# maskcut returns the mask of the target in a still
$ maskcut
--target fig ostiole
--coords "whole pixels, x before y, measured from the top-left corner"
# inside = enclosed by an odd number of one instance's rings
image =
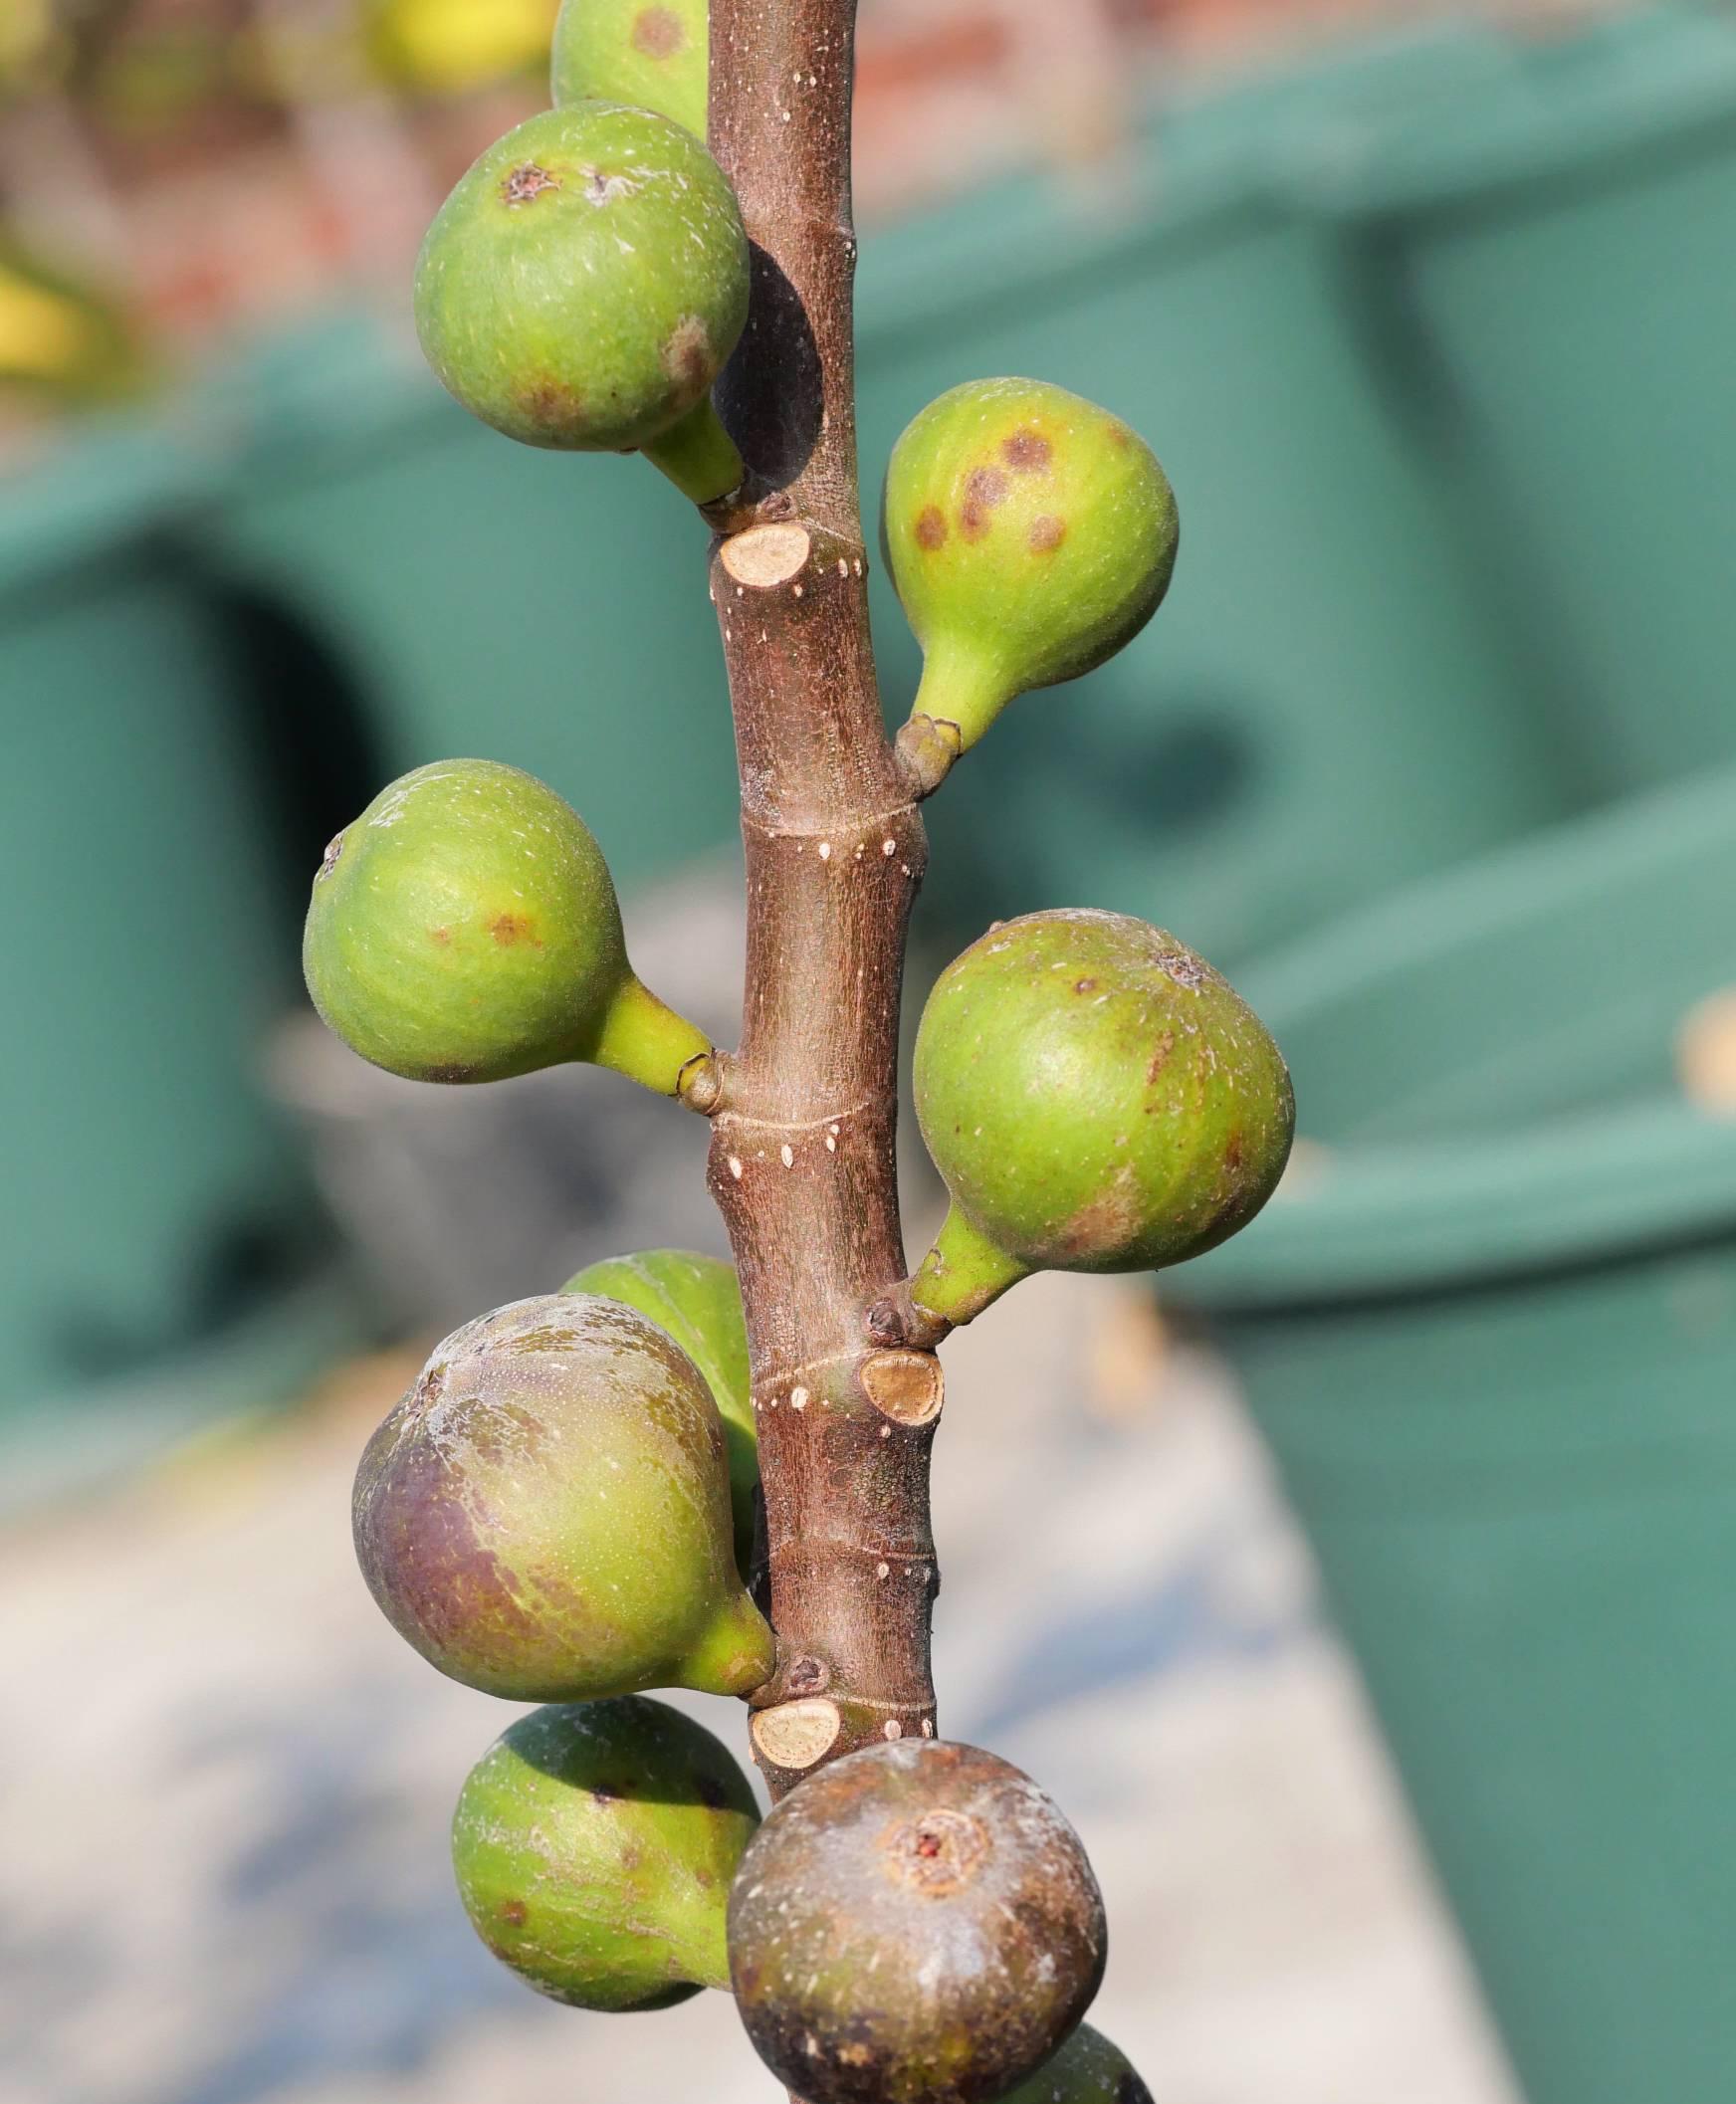
[[[429,229],[417,266],[414,301],[419,337],[432,369],[456,399],[493,428],[532,446],[567,451],[642,452],[698,505],[733,493],[745,479],[742,460],[711,403],[711,389],[747,323],[750,284],[749,248],[738,203],[727,179],[693,131],[654,110],[589,100],[531,117],[487,150],[461,179]]]
[[[913,421],[894,446],[886,481],[882,529],[893,581],[924,654],[924,671],[911,722],[957,726],[959,750],[969,750],[1015,695],[1077,678],[1105,662],[1136,636],[1162,603],[1175,565],[1179,527],[1174,492],[1151,448],[1118,417],[1065,389],[1033,380],[1005,378],[967,383],[942,395]]]
[[[1078,1836],[1030,1779],[992,1755],[948,1742],[910,1740],[857,1752],[808,1777],[774,1809],[745,1854],[729,1903],[729,1949],[737,2003],[752,2042],[772,2073],[810,2104],[993,2104],[1052,2057],[1078,2025],[1100,1984],[1108,1942],[1101,1896]]]
[[[516,1302],[461,1328],[437,1347],[419,1377],[375,1433],[362,1457],[352,1502],[355,1551],[370,1591],[389,1621],[422,1656],[457,1681],[513,1701],[582,1702],[668,1686],[745,1696],[771,1674],[772,1633],[745,1591],[735,1560],[724,1424],[702,1373],[667,1334],[633,1308],[597,1294],[556,1294]]]
[[[709,0],[563,0],[554,31],[551,61],[551,100],[559,107],[598,98],[660,112],[704,139],[707,130],[709,71]]]
[[[1037,2073],[1001,2100],[999,2104],[1154,2104],[1151,2091],[1119,2049],[1089,2025],[1082,2025],[1057,2055]]]
[[[390,785],[330,845],[314,882],[304,941],[305,977],[316,1007],[334,1032],[368,1061],[408,1079],[453,1083],[497,1081],[572,1060],[603,1064],[662,1094],[678,1094],[684,1069],[711,1051],[707,1037],[644,987],[630,968],[614,886],[598,844],[570,806],[536,777],[497,762],[463,758],[422,766]]]
[[[708,1988],[729,1989],[725,1914],[732,1879],[760,1818],[753,1791],[735,1759],[711,1734],[667,1705],[637,1696],[541,1708],[513,1724],[470,1774],[452,1823],[453,1858],[460,1893],[471,1922],[490,1951],[538,1993],[592,2011],[637,2011],[669,2007]]]
[[[756,1537],[756,1496],[760,1483],[757,1428],[752,1395],[749,1350],[742,1297],[735,1267],[720,1259],[682,1250],[654,1250],[595,1262],[568,1280],[561,1291],[600,1294],[626,1303],[656,1323],[688,1355],[705,1377],[724,1422],[728,1449],[737,1564],[745,1579],[750,1570]]]
[[[1036,914],[996,926],[946,968],[929,997],[917,1036],[914,1079],[918,1124],[952,1200],[942,1230],[909,1285],[916,1308],[957,1325],[971,1320],[1019,1279],[1037,1270],[1112,1272],[1164,1269],[1211,1250],[1259,1212],[1282,1174],[1294,1133],[1294,1101],[1283,1057],[1256,1015],[1210,965],[1173,936],[1125,914],[1077,910]]]

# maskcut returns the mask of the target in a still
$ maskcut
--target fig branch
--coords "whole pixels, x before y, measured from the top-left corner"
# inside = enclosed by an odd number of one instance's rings
[[[748,523],[715,542],[710,573],[729,673],[741,775],[748,904],[747,997],[741,1051],[724,1063],[709,1176],[736,1254],[748,1326],[765,1514],[766,1578],[779,1657],[772,1679],[752,1698],[754,1748],[776,1796],[827,1758],[936,1729],[928,1638],[937,1577],[929,1515],[929,1457],[943,1389],[932,1355],[873,1346],[866,1312],[904,1273],[895,1166],[898,1018],[908,918],[927,858],[924,828],[882,722],[870,641],[854,423],[850,139],[854,0],[714,0],[710,143],[738,195],[753,251],[754,297],[748,330],[721,392],[726,421],[763,486]]]
[[[554,788],[498,761],[438,760],[391,782],[329,846],[314,879],[303,960],[316,1007],[356,1053],[410,1080],[476,1086],[577,1061],[602,1066],[712,1119],[709,1176],[738,1265],[665,1248],[614,1257],[467,1323],[443,1340],[363,1452],[351,1508],[360,1570],[385,1617],[428,1662],[463,1684],[541,1708],[510,1727],[470,1775],[452,1833],[459,1892],[483,1943],[539,1993],[589,2010],[662,2009],[708,1988],[733,1993],[749,2041],[789,2092],[819,2104],[1151,2104],[1125,2057],[1082,2022],[1105,1971],[1107,1925],[1091,1865],[1056,1805],[993,1753],[937,1740],[929,1642],[936,1583],[928,1469],[944,1388],[932,1347],[1036,1270],[1148,1271],[1189,1260],[1240,1228],[1271,1195],[1289,1151],[1294,1106],[1278,1048],[1228,984],[1176,937],[1126,916],[1076,908],[998,923],[941,975],[916,1034],[916,1116],[952,1202],[932,1248],[905,1273],[894,1160],[904,942],[927,851],[918,806],[1020,695],[1069,683],[1126,647],[1163,601],[1178,548],[1175,496],[1151,448],[1113,413],[1047,382],[999,377],[955,386],[912,421],[887,464],[886,542],[894,584],[924,652],[923,682],[896,742],[884,736],[869,634],[853,407],[850,123],[853,0],[563,0],[546,110],[517,125],[472,164],[429,229],[414,285],[418,336],[439,379],[477,417],[518,442],[569,454],[640,452],[703,515],[736,728],[747,872],[748,967],[741,1045],[726,1055],[639,979],[599,843]],[[763,1826],[729,1751],[650,1693],[678,1687],[749,1701],[754,1748],[777,1802]]]

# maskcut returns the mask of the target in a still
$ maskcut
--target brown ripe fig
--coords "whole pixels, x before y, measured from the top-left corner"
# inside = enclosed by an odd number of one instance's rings
[[[1101,1896],[1078,1837],[1050,1799],[1023,1774],[995,1756],[956,1743],[911,1740],[859,1751],[812,1775],[775,1808],[746,1853],[730,1899],[729,1938],[732,1980],[750,2039],[772,2073],[810,2104],[994,2104],[1051,2058],[1077,2027],[1100,1984],[1108,1942]]]
[[[599,1295],[563,1294],[519,1301],[465,1326],[437,1347],[422,1374],[368,1443],[356,1479],[352,1520],[358,1562],[377,1604],[414,1649],[455,1680],[514,1701],[571,1702],[677,1686],[744,1696],[771,1673],[773,1636],[743,1587],[734,1559],[726,1434],[700,1370],[667,1335],[637,1311]]]

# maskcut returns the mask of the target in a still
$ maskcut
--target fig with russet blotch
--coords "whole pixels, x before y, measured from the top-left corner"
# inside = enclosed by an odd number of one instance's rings
[[[563,0],[554,32],[551,66],[552,102],[562,107],[587,99],[601,99],[656,110],[702,137],[706,137],[709,73],[709,0]]]
[[[561,1291],[602,1294],[633,1306],[664,1330],[693,1361],[707,1380],[724,1422],[728,1448],[738,1568],[747,1577],[755,1544],[755,1498],[760,1482],[757,1429],[753,1405],[748,1340],[741,1292],[735,1268],[721,1259],[682,1250],[656,1250],[595,1262],[568,1280]]]
[[[548,1295],[514,1303],[461,1328],[436,1348],[420,1376],[370,1440],[356,1476],[352,1518],[358,1563],[378,1606],[414,1649],[453,1679],[507,1699],[530,1702],[585,1701],[674,1686],[744,1696],[770,1676],[774,1639],[743,1586],[735,1561],[724,1424],[699,1369],[662,1330],[620,1302],[597,1295]]]
[[[811,2104],[991,2104],[1049,2060],[1081,2021],[1102,1978],[1107,1939],[1101,1896],[1078,1837],[1050,1799],[1023,1774],[995,1756],[954,1743],[909,1740],[858,1751],[809,1776],[772,1812],[744,1856],[729,1906],[732,1981],[749,2037],[772,2073]]]
[[[711,1734],[664,1703],[636,1696],[541,1708],[512,1725],[468,1777],[453,1821],[453,1857],[460,1893],[471,1922],[490,1951],[540,1994],[592,2011],[637,2011],[671,2007],[708,1988],[727,1989],[726,1907],[732,1879],[760,1819],[753,1792],[737,1762]]]
[[[1036,914],[996,926],[946,968],[928,999],[916,1042],[914,1081],[919,1126],[952,1200],[944,1225],[909,1289],[917,1307],[956,1325],[967,1322],[1019,1279],[1037,1270],[1112,1272],[1163,1269],[1206,1252],[1246,1224],[1269,1198],[1286,1164],[1294,1129],[1293,1090],[1280,1052],[1258,1017],[1211,966],[1173,936],[1125,914],[1080,910]]]
[[[1119,2049],[1089,2025],[1082,2025],[1057,2055],[1037,2073],[1003,2099],[999,2104],[1154,2104],[1151,2091]]]
[[[1077,678],[1101,665],[1135,637],[1163,602],[1175,564],[1179,533],[1176,500],[1160,463],[1142,439],[1113,414],[1059,387],[1023,378],[969,382],[938,397],[902,434],[891,455],[885,490],[884,536],[891,574],[926,661],[912,717],[957,726],[959,749],[970,749],[1015,695]]]
[[[391,784],[331,843],[314,883],[304,942],[305,978],[317,1009],[336,1034],[368,1061],[408,1079],[462,1083],[504,1079],[572,1060],[607,1065],[661,1094],[677,1094],[683,1070],[711,1049],[704,1034],[653,997],[631,970],[613,882],[597,843],[572,808],[536,777],[497,762],[463,759],[424,765]]]
[[[710,402],[711,388],[746,325],[750,286],[749,247],[736,197],[721,169],[690,129],[654,111],[597,100],[533,116],[487,150],[460,181],[428,231],[417,266],[414,305],[423,351],[446,389],[485,423],[529,445],[563,451],[642,451],[697,504],[731,494],[743,482],[743,463]]]

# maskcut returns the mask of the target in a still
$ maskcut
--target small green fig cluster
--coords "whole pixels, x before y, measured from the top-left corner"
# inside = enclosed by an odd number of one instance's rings
[[[1222,977],[1177,938],[1127,915],[1081,910],[1035,914],[995,927],[945,969],[930,995],[918,1031],[914,1072],[918,1124],[952,1200],[938,1237],[911,1282],[916,1308],[954,1325],[966,1324],[1019,1279],[1041,1269],[1105,1272],[1155,1270],[1185,1262],[1215,1247],[1251,1220],[1276,1188],[1294,1138],[1294,1102],[1286,1066],[1265,1027]]]
[[[642,452],[698,505],[725,498],[745,481],[745,465],[711,403],[711,389],[747,325],[751,279],[749,244],[734,189],[704,145],[708,31],[704,0],[640,6],[633,0],[568,0],[557,25],[551,83],[555,107],[528,118],[486,150],[459,181],[429,230],[417,265],[414,304],[421,344],[435,374],[460,403],[493,428],[534,447],[572,452]]]

